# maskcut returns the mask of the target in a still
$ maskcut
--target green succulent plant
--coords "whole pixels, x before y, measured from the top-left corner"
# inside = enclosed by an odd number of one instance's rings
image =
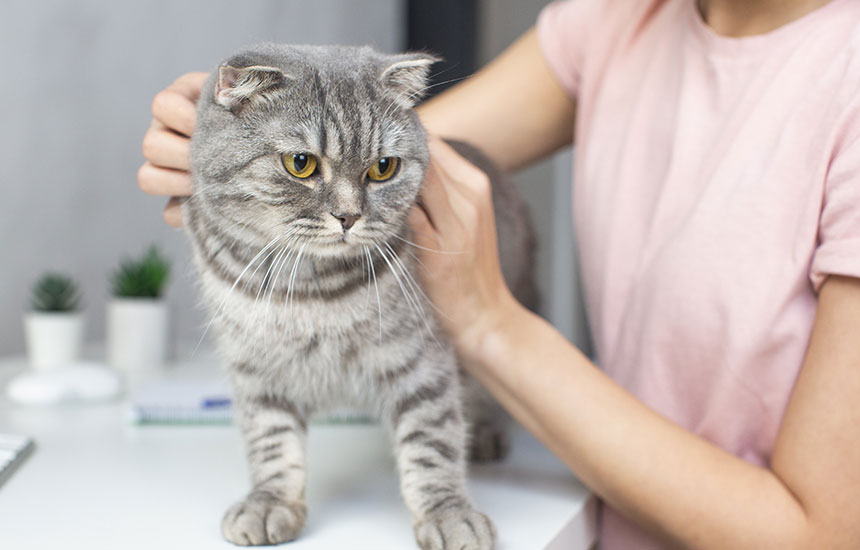
[[[78,285],[71,277],[60,273],[45,273],[33,285],[30,298],[30,306],[33,311],[44,312],[69,312],[77,310],[80,304],[82,294]]]
[[[140,259],[124,259],[117,270],[112,274],[111,281],[113,295],[117,297],[148,298],[160,298],[164,292],[170,271],[170,262],[153,244]]]

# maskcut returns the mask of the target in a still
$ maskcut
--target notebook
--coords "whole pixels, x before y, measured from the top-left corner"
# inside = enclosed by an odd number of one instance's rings
[[[232,422],[234,413],[230,389],[226,381],[221,380],[200,378],[201,379],[167,379],[151,382],[141,386],[132,393],[128,411],[130,421],[137,424],[228,424]],[[351,409],[340,409],[312,419],[313,422],[330,423],[367,423],[373,420],[365,414]]]
[[[226,383],[218,380],[194,379],[176,379],[150,382],[137,388],[132,394],[129,409],[129,417],[132,422],[140,424],[226,424],[232,422],[233,410],[229,388]]]
[[[30,437],[10,434],[0,433],[0,487],[10,477],[17,468],[32,452],[34,448],[33,440]]]

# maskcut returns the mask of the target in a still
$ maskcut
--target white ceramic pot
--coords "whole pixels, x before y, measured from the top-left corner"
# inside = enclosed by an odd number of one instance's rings
[[[82,312],[28,312],[24,318],[28,356],[31,367],[38,370],[46,370],[74,362],[80,358],[83,339],[84,325],[84,318]]]
[[[108,364],[121,370],[132,379],[143,377],[161,370],[166,362],[168,347],[168,311],[166,301],[159,299],[137,298],[114,298],[107,305],[107,356]]]

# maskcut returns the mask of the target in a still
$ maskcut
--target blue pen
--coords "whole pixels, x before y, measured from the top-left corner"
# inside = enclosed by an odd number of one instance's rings
[[[231,404],[231,399],[228,397],[209,397],[203,399],[202,404],[202,409],[208,409],[229,407]]]

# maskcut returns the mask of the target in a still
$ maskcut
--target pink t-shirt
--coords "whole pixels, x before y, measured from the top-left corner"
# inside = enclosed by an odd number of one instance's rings
[[[742,38],[720,36],[704,23],[692,0],[574,0],[548,6],[537,21],[541,49],[561,84],[578,103],[575,131],[574,219],[587,306],[599,362],[613,379],[667,418],[751,463],[768,466],[783,415],[807,347],[817,304],[817,291],[828,274],[860,275],[860,1],[835,0],[804,17],[767,34]],[[610,509],[605,509],[601,531],[603,550],[652,547],[655,543]]]

